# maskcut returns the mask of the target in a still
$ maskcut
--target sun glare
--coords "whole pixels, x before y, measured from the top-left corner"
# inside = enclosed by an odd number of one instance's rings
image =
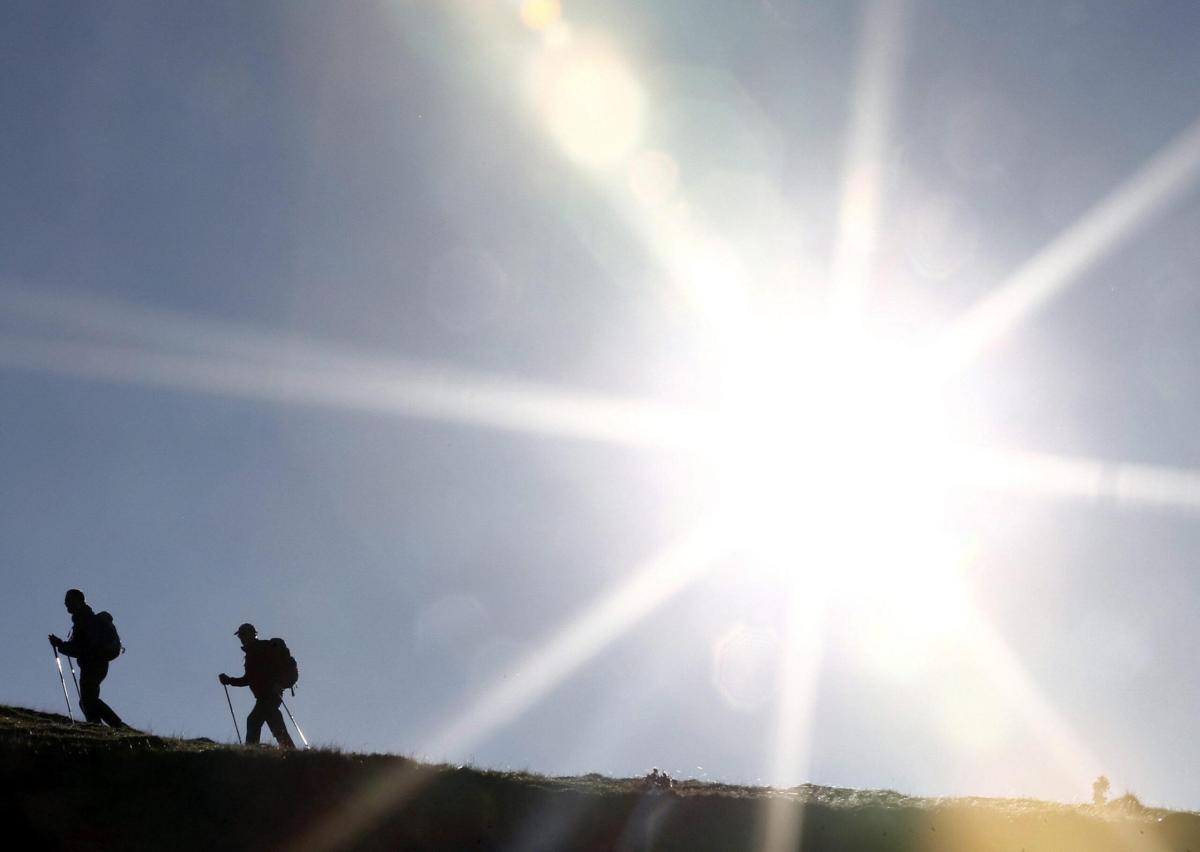
[[[806,574],[814,582],[830,581],[832,589],[882,585],[886,576],[900,571],[919,586],[942,564],[944,497],[953,468],[953,443],[936,389],[926,381],[912,353],[869,343],[855,335],[834,336],[817,328],[788,337],[760,328],[746,334],[729,357],[722,381],[723,407],[712,434],[711,462],[717,499],[734,536],[756,560],[772,567]]]

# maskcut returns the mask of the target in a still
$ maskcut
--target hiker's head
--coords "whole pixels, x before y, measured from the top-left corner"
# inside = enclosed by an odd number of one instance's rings
[[[71,589],[66,592],[64,599],[64,604],[69,613],[73,614],[86,605],[84,594],[79,589]]]
[[[243,645],[248,643],[252,640],[257,637],[257,631],[253,624],[247,623],[242,623],[234,634],[242,641]]]

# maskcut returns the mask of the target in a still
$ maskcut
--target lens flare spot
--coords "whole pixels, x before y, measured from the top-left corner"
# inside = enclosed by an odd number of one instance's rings
[[[536,32],[544,33],[549,31],[562,20],[562,9],[560,0],[523,0],[520,7],[520,15],[523,22],[528,28]]]
[[[721,696],[732,708],[749,712],[763,705],[773,692],[775,672],[778,668],[779,646],[773,634],[740,624],[731,628],[714,643],[712,663],[712,683]]]
[[[536,105],[552,136],[569,159],[585,167],[604,169],[619,165],[635,148],[644,124],[645,100],[641,86],[624,61],[611,49],[599,42],[575,39],[560,49],[544,51],[537,62],[533,76],[533,90]]]
[[[431,264],[428,282],[428,297],[430,312],[442,327],[453,332],[465,334],[475,333],[497,322],[516,297],[516,287],[491,255],[473,248],[459,247],[440,255]]]

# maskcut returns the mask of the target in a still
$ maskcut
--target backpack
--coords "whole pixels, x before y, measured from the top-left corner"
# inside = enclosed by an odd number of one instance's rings
[[[278,637],[268,640],[270,666],[274,683],[283,689],[289,689],[293,691],[298,681],[298,665],[294,657],[283,639]]]
[[[94,635],[95,649],[99,656],[107,662],[113,662],[125,649],[121,642],[118,632],[113,621],[113,617],[108,611],[101,611],[95,615],[95,630]]]

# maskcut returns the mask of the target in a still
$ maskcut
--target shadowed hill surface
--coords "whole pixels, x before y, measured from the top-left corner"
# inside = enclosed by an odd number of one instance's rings
[[[1099,808],[1002,799],[917,799],[886,791],[858,791],[807,785],[785,791],[684,781],[667,790],[650,786],[645,779],[562,778],[427,765],[396,756],[343,754],[335,751],[283,752],[176,739],[71,724],[62,716],[0,706],[0,812],[9,838],[22,838],[15,848],[81,850],[133,849],[208,850],[334,849],[522,852],[628,850],[727,852],[761,849],[763,817],[768,808],[803,819],[798,849],[840,852],[1200,852],[1200,815],[1128,806]]]

